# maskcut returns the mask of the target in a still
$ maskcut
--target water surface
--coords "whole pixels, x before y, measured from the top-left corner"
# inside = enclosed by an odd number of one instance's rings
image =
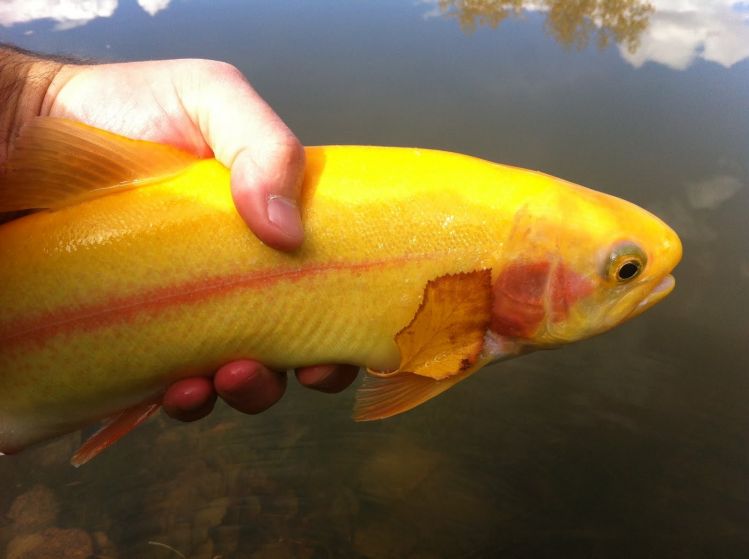
[[[682,235],[685,257],[677,272],[677,290],[654,310],[610,333],[563,350],[532,355],[488,369],[429,404],[389,421],[358,425],[349,420],[354,391],[329,397],[292,386],[283,401],[265,414],[248,418],[223,408],[198,424],[180,425],[160,416],[78,471],[66,463],[80,436],[67,437],[0,462],[0,548],[15,553],[36,533],[104,557],[172,558],[401,557],[744,557],[749,555],[749,373],[747,320],[749,272],[749,14],[746,4],[729,0],[625,2],[398,0],[302,1],[103,0],[91,2],[0,2],[0,39],[29,49],[106,60],[188,57],[218,58],[238,66],[306,144],[351,143],[424,146],[457,151],[548,172],[631,200],[659,214]]]

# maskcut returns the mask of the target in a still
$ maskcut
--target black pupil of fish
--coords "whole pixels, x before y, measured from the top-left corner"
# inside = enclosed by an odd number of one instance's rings
[[[627,262],[620,267],[617,275],[620,280],[627,280],[632,278],[639,272],[640,266],[635,262]]]

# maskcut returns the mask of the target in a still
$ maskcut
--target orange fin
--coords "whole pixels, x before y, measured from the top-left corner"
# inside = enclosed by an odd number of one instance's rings
[[[175,175],[197,160],[196,156],[170,146],[146,141],[130,139],[71,120],[39,116],[24,128],[0,175],[0,212],[50,208],[55,209],[140,186]]]
[[[73,466],[78,467],[86,463],[136,427],[144,422],[160,408],[162,403],[150,401],[127,409],[108,419],[104,425],[95,433],[85,441],[72,457],[71,462]]]
[[[470,375],[481,367],[476,367],[440,381],[410,373],[399,373],[384,377],[378,376],[366,375],[362,384],[357,392],[354,413],[354,421],[368,421],[387,418],[407,411],[439,395]]]
[[[395,340],[401,354],[401,363],[394,372],[370,371],[358,392],[354,415],[355,419],[360,421],[384,418],[406,411],[440,394],[488,363],[492,358],[481,356],[490,322],[492,305],[491,270],[479,271],[443,276],[427,283],[422,302],[411,323],[396,335]]]

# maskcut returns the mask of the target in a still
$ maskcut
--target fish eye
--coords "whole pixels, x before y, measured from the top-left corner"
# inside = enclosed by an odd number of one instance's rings
[[[647,259],[644,253],[640,247],[632,243],[622,243],[615,246],[610,253],[607,259],[606,264],[605,276],[610,279],[619,283],[626,283],[638,277],[646,265]]]
[[[618,281],[626,281],[634,278],[640,271],[640,266],[639,262],[635,261],[627,261],[622,264],[617,270],[616,274]]]

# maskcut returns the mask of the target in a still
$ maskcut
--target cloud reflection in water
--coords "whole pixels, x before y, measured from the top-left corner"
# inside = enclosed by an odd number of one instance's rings
[[[601,48],[615,42],[623,59],[637,68],[651,61],[675,69],[687,69],[697,58],[729,67],[749,57],[749,10],[745,1],[733,0],[634,0],[570,2],[565,0],[416,0],[417,4],[434,6],[424,17],[443,17],[456,20],[464,31],[471,32],[480,27],[498,28],[507,18],[522,17],[523,13],[534,12],[545,14],[547,31],[559,42],[567,46],[583,48],[593,41]],[[81,26],[97,18],[112,17],[118,5],[118,0],[0,0],[0,25],[7,27],[45,19],[56,22],[54,29],[59,31]],[[172,0],[136,0],[141,8],[152,16],[168,7]]]
[[[749,12],[742,10],[743,3],[731,0],[656,0],[652,2],[656,8],[649,25],[641,37],[639,48],[633,53],[620,48],[621,56],[636,68],[650,61],[659,63],[675,69],[685,69],[699,58],[729,67],[749,57]]]
[[[457,19],[464,31],[471,32],[481,26],[496,28],[509,17],[521,17],[524,12],[537,12],[546,14],[546,28],[555,39],[566,46],[585,47],[594,36],[599,47],[605,47],[611,42],[617,43],[620,54],[631,66],[639,67],[648,62],[655,62],[679,70],[688,68],[695,60],[702,59],[729,67],[749,57],[749,13],[746,2],[734,0],[639,0],[571,2],[560,0],[421,0],[421,3],[436,7],[426,17],[440,16]]]
[[[76,0],[8,0],[0,2],[0,25],[8,27],[17,24],[27,23],[43,19],[49,19],[56,22],[55,30],[65,30],[84,25],[93,19],[112,16],[118,6],[118,0],[90,0],[83,2]],[[171,0],[137,0],[142,9],[152,16],[169,6]]]

